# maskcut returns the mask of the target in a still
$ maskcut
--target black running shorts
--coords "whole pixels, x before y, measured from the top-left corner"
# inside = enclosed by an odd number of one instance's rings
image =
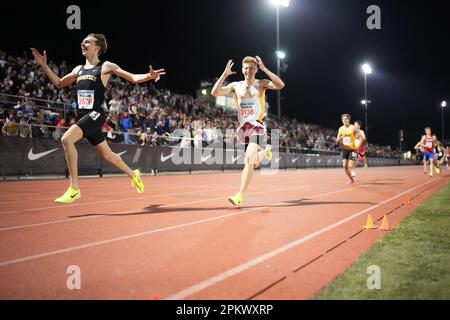
[[[93,146],[97,145],[106,140],[102,132],[102,128],[107,118],[105,112],[94,111],[90,111],[83,116],[78,120],[76,124],[80,127],[83,132],[83,137],[87,139]]]
[[[341,152],[342,159],[345,160],[355,161],[357,156],[355,152],[352,150],[350,150],[342,149]]]

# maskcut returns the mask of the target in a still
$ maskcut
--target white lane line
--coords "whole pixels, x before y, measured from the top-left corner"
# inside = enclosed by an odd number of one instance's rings
[[[80,203],[61,205],[56,205],[45,207],[16,210],[0,211],[0,215],[4,214],[29,212],[42,210],[59,209],[65,208],[72,207],[86,206],[94,204],[101,204],[117,202],[124,201],[132,200],[136,200],[165,196],[163,195],[151,195],[147,196],[141,195],[141,196],[122,199],[106,200],[95,201]],[[177,193],[173,194],[165,194],[169,196],[187,194],[185,193]],[[207,189],[200,190],[203,192],[206,190],[211,190],[210,185]],[[192,188],[192,184],[187,187]],[[197,190],[192,193],[200,192]],[[223,190],[232,188],[224,188]],[[217,190],[222,190],[220,189],[214,189]]]
[[[146,212],[141,209],[134,209],[136,210],[131,210],[115,212],[93,213],[88,213],[89,216],[83,217],[78,217],[45,222],[23,225],[16,226],[10,227],[0,228],[0,232],[5,231],[21,229],[26,228],[56,224],[88,219],[99,218],[107,216],[121,215],[137,213],[141,213]],[[210,198],[202,200],[197,200],[185,202],[171,204],[159,206],[158,208],[167,208],[181,206],[179,205],[193,204],[227,199],[227,197],[221,197],[217,198]],[[310,185],[303,185],[298,187],[269,190],[266,191],[249,193],[248,196],[270,193],[300,189],[319,185],[323,184],[312,184]],[[201,191],[189,192],[190,193],[204,192],[208,190],[199,190]],[[225,190],[231,188],[224,188],[222,189],[214,189],[217,190]],[[328,185],[337,183],[330,181]],[[169,214],[167,213],[161,213],[158,215]],[[193,212],[196,208],[192,208]],[[186,194],[184,193],[178,193],[181,194]]]
[[[287,244],[246,262],[242,264],[192,286],[168,296],[165,300],[179,300],[184,299],[190,296],[240,273],[248,269],[282,253],[324,233],[337,227],[355,218],[403,195],[416,189],[435,181],[436,180],[431,180],[420,185],[398,194],[373,206],[358,212],[333,224],[320,229],[312,233],[302,237]]]
[[[158,185],[153,184],[147,188],[147,185],[145,190],[153,196],[166,195],[164,194],[153,194],[153,192],[158,191],[165,188],[170,188],[170,190],[179,189],[186,189],[186,182],[185,184],[169,185],[162,185],[158,184]],[[47,194],[50,196],[46,198],[35,198],[37,199],[30,198],[26,198],[18,199],[14,199],[7,201],[0,201],[0,204],[4,204],[21,202],[21,203],[25,202],[44,201],[53,201],[53,197],[55,194],[51,192],[45,192],[41,194]],[[121,191],[104,193],[94,193],[98,197],[110,196],[122,194],[134,194],[137,192],[134,190],[123,190]],[[92,188],[82,187],[83,191],[86,193],[90,193],[99,189]],[[190,188],[202,186],[206,184],[203,182],[194,184],[188,183]],[[224,185],[222,184],[215,185],[208,185],[208,187],[212,187],[214,188],[219,187]]]
[[[151,181],[149,186],[147,190],[151,192],[159,190],[163,188],[177,189],[189,187],[190,188],[197,186],[204,186],[205,182],[194,183],[188,182],[179,183],[169,182],[159,182]],[[19,198],[15,199],[10,199],[7,201],[1,198],[0,204],[16,202],[31,201],[52,200],[55,198],[51,195],[55,193],[53,193],[49,190],[44,192],[44,194],[48,194],[50,196],[48,198],[32,199],[23,199]],[[84,186],[82,189],[89,193],[98,189],[99,188],[92,185],[88,186]],[[126,191],[124,192],[119,192],[98,194],[99,196],[111,194],[135,193],[135,191]],[[18,190],[15,189],[10,192],[17,193],[23,193],[27,194],[31,192],[25,190],[24,192],[22,189]],[[279,175],[292,175],[292,173],[280,172]],[[224,184],[219,184],[214,186],[208,185],[210,187],[222,186]],[[33,192],[30,194],[34,195],[39,194],[39,192]],[[304,180],[300,180],[297,182],[301,183],[305,182]],[[173,176],[164,176],[170,178]],[[105,180],[106,183],[110,181]],[[118,181],[121,183],[123,181]],[[215,175],[214,173],[211,175]],[[147,177],[147,175],[143,177]],[[84,177],[81,178],[84,179]],[[153,179],[153,177],[150,178]]]
[[[81,206],[85,206],[95,204],[118,202],[123,201],[144,199],[161,197],[166,196],[174,196],[195,193],[204,192],[211,189],[209,188],[207,189],[199,190],[187,192],[177,193],[171,193],[143,196],[134,197],[121,199],[106,200],[90,202],[81,203],[64,205],[58,205],[46,207],[33,208],[27,209],[16,210],[6,211],[0,211],[0,214],[14,213],[18,213],[34,211],[42,210],[55,209],[63,209],[69,207]],[[216,189],[214,190],[224,190],[231,189],[231,187]]]
[[[163,228],[128,235],[85,244],[52,251],[47,252],[6,261],[0,262],[0,267],[17,263],[36,259],[54,255],[73,251],[110,243],[134,238],[167,231],[214,221],[236,216],[255,211],[271,207],[267,206],[264,207],[259,207],[247,210],[241,210],[237,212],[209,218]],[[348,189],[340,190],[308,196],[310,199],[338,193],[351,191],[353,189]],[[286,202],[281,202],[274,206],[280,206]]]

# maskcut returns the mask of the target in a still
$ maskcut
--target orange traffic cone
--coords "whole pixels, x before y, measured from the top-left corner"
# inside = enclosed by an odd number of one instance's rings
[[[389,225],[389,224],[387,216],[388,215],[384,215],[381,226],[380,225],[380,230],[387,231],[391,231],[392,229]]]
[[[410,200],[409,196],[406,196],[404,199],[404,200],[402,204],[405,205],[410,204]]]
[[[373,229],[378,228],[375,224],[374,226],[373,220],[371,215],[369,214],[367,218],[367,220],[366,225],[362,228],[367,229]]]

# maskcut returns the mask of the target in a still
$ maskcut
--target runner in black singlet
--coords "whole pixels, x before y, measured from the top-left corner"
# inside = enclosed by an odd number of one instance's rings
[[[76,81],[78,117],[76,124],[70,127],[61,139],[65,154],[70,176],[70,185],[65,194],[54,200],[59,203],[70,203],[81,197],[78,181],[77,154],[75,143],[83,138],[88,139],[101,155],[106,160],[126,174],[132,179],[131,184],[135,186],[139,194],[144,193],[144,185],[141,179],[139,170],[131,170],[117,154],[113,153],[107,144],[101,130],[106,118],[106,113],[102,107],[104,100],[105,87],[113,74],[123,78],[133,83],[140,83],[151,80],[159,81],[161,75],[165,74],[164,69],[153,70],[151,66],[149,72],[145,74],[133,74],[121,69],[118,65],[108,61],[101,62],[98,56],[108,50],[105,35],[91,33],[81,43],[82,54],[86,59],[85,64],[76,67],[68,74],[61,78],[51,70],[47,63],[46,50],[41,55],[35,48],[31,48],[35,61],[42,69],[56,88],[60,89],[67,86]]]

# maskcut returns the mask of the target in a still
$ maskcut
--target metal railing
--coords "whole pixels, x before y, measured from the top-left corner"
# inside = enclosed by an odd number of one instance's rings
[[[183,139],[191,141],[192,146],[198,138],[173,136],[169,133],[161,135],[154,135],[154,133],[140,132],[142,133],[115,131],[104,132],[106,140],[113,142],[129,142],[133,144],[164,145],[174,146],[181,142]],[[72,109],[72,104],[68,103],[24,96],[0,93],[0,103],[15,105],[21,102],[17,99],[25,100],[21,104],[26,104],[28,100],[35,101],[39,103],[45,103],[45,105],[39,104],[35,104],[36,107],[49,110],[56,110],[63,113],[63,117],[66,118],[68,111]],[[33,138],[33,126],[37,127],[50,129],[50,134],[47,138],[52,138],[59,139],[69,127],[65,126],[58,126],[43,124],[34,124],[29,122],[26,124],[17,123],[18,129],[17,135],[26,138]],[[329,148],[326,149],[306,148],[279,146],[280,152],[320,155],[337,155],[341,153],[338,149],[330,150],[330,145],[334,147],[333,143],[325,141],[315,141],[315,145],[322,144]],[[150,141],[140,142],[140,138],[144,133]],[[202,137],[202,147],[211,142]],[[375,152],[369,148],[366,152],[374,157]],[[24,126],[29,126],[25,132]],[[16,99],[12,102],[10,99]],[[156,139],[156,143],[152,142]],[[24,130],[21,133],[20,129]]]
[[[202,139],[183,136],[177,136],[167,133],[161,135],[153,133],[148,133],[144,132],[140,133],[132,132],[113,131],[103,131],[106,141],[114,143],[124,143],[142,145],[157,146],[166,146],[173,147],[180,146],[183,140],[191,147],[197,148],[207,148],[219,144],[223,144],[225,150],[230,145],[226,143],[224,139],[206,140],[203,136]],[[59,140],[70,127],[64,126],[58,126],[42,124],[25,123],[14,123],[16,130],[12,136],[19,136],[23,138],[34,138],[38,137],[43,138]],[[316,149],[278,146],[280,152],[296,154],[317,155],[323,156],[330,155],[340,155],[340,150]],[[386,153],[391,153],[390,158],[400,158],[400,155],[395,156],[393,151],[383,151],[381,155],[376,155],[376,153],[369,150],[366,155],[376,157],[386,157]],[[142,135],[147,135],[147,141],[141,140]],[[36,133],[33,128],[39,128],[40,135]],[[6,121],[0,120],[0,126]],[[236,150],[238,143],[233,144]],[[5,135],[4,132],[2,125],[2,134]]]
[[[61,102],[43,99],[26,96],[22,96],[3,93],[0,93],[0,103],[7,105],[15,106],[19,104],[21,106],[26,105],[28,101],[33,101],[35,107],[48,110],[55,110],[62,113],[65,119],[67,115],[68,110],[72,109],[71,103]]]

